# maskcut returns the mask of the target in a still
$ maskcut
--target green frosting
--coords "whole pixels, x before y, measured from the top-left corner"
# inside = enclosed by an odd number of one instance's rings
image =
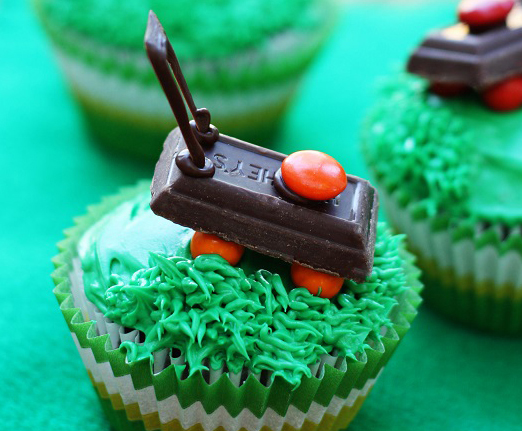
[[[79,252],[82,263],[86,296],[109,318],[123,326],[140,330],[145,334],[145,343],[126,342],[122,344],[129,361],[139,360],[165,348],[179,349],[185,358],[190,375],[209,368],[220,369],[225,363],[229,370],[236,373],[247,367],[255,373],[269,370],[297,386],[303,376],[311,376],[309,365],[316,363],[323,354],[331,353],[353,358],[367,348],[369,342],[380,340],[382,326],[390,326],[389,312],[397,303],[396,297],[406,289],[406,279],[400,255],[402,237],[390,235],[383,224],[378,227],[374,270],[364,284],[346,281],[340,294],[331,300],[314,296],[303,288],[295,288],[289,277],[289,264],[247,250],[239,266],[233,267],[218,255],[203,255],[191,260],[189,249],[192,231],[155,216],[147,205],[150,196],[146,193],[121,205],[91,228],[80,241]]]
[[[505,113],[494,112],[484,106],[475,94],[449,99],[443,99],[426,91],[427,82],[414,77],[401,76],[383,87],[383,96],[370,115],[364,129],[363,146],[367,158],[379,180],[389,192],[397,192],[403,203],[412,203],[418,214],[431,217],[443,215],[455,220],[465,218],[509,225],[519,224],[522,220],[522,110]]]
[[[143,51],[143,40],[149,9],[155,11],[173,42],[177,53],[181,59],[221,58],[243,51],[262,48],[273,37],[280,36],[284,45],[284,35],[293,30],[305,33],[321,28],[329,15],[332,5],[326,0],[192,0],[36,0],[39,9],[58,27],[65,31],[70,30],[105,44],[135,51]]]

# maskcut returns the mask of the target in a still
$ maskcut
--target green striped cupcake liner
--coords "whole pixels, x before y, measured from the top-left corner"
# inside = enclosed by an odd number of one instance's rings
[[[490,224],[469,219],[454,221],[444,216],[429,217],[407,194],[399,189],[391,193],[381,186],[380,196],[390,222],[398,231],[406,234],[409,246],[418,258],[418,265],[422,270],[425,287],[423,295],[428,305],[454,320],[481,330],[504,334],[522,335],[522,227],[518,226],[510,228],[501,224]]]
[[[75,226],[65,231],[66,238],[58,244],[59,253],[53,260],[55,270],[52,275],[55,286],[54,292],[78,350],[109,419],[116,430],[199,430],[206,431],[218,429],[227,431],[290,430],[338,430],[346,427],[359,408],[394,351],[408,330],[421,301],[419,294],[422,288],[419,281],[420,271],[413,265],[414,257],[403,249],[401,254],[409,288],[397,298],[399,303],[390,314],[392,326],[382,328],[381,342],[368,341],[369,347],[356,359],[342,358],[325,355],[316,367],[314,377],[304,378],[296,390],[283,379],[277,377],[272,381],[243,373],[239,377],[225,370],[213,379],[201,372],[188,377],[180,370],[178,358],[163,352],[162,366],[156,368],[149,359],[128,363],[124,352],[118,349],[119,342],[135,335],[120,331],[119,340],[114,338],[114,327],[100,315],[96,321],[89,318],[93,313],[86,304],[77,249],[78,242],[87,229],[118,205],[144,191],[150,184],[143,182],[133,187],[122,189],[119,194],[103,199],[100,204],[90,207],[87,214],[74,220]]]

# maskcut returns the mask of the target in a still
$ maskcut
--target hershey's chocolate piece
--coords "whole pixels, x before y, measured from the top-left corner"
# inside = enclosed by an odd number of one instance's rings
[[[468,27],[462,23],[430,34],[410,57],[407,67],[409,72],[422,76],[433,82],[462,83],[479,89],[499,82],[514,75],[522,73],[522,29],[517,21],[516,26],[501,26],[482,33],[474,34],[470,33]]]
[[[183,173],[176,160],[179,153],[186,149],[186,143],[178,127],[168,137],[156,167],[151,189],[152,194],[151,207],[155,213],[176,223],[187,226],[195,230],[215,234],[227,240],[236,242],[256,251],[290,262],[295,261],[318,270],[362,282],[372,269],[376,232],[378,202],[377,191],[365,180],[349,175],[347,188],[335,199],[310,206],[297,204],[283,198],[273,185],[274,176],[280,167],[285,155],[220,134],[216,142],[203,145],[205,157],[213,162],[215,171],[212,177],[197,177]]]
[[[287,190],[283,180],[277,175],[285,155],[223,135],[210,122],[210,113],[205,109],[196,108],[173,49],[156,15],[151,10],[145,38],[145,46],[150,60],[180,126],[168,136],[156,168],[151,188],[152,195],[151,208],[157,214],[174,222],[200,231],[214,234],[262,253],[291,262],[298,262],[311,268],[362,282],[372,269],[376,232],[378,202],[377,193],[366,180],[347,175],[348,186],[336,199],[325,202],[310,202]],[[189,122],[184,102],[188,106],[195,121]]]

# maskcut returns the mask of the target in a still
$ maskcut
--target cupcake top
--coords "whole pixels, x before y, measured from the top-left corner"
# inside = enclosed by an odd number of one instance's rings
[[[53,25],[64,31],[75,33],[105,45],[119,48],[123,50],[143,52],[143,38],[149,9],[154,10],[162,22],[167,33],[171,34],[179,57],[188,60],[203,58],[214,59],[225,57],[241,52],[245,52],[264,48],[270,39],[279,38],[282,50],[296,32],[306,34],[324,26],[325,18],[331,18],[332,2],[321,0],[207,0],[203,1],[181,0],[127,0],[123,2],[118,0],[37,0],[39,8]]]
[[[430,33],[412,54],[407,64],[407,70],[423,78],[403,75],[390,79],[383,87],[381,98],[370,115],[364,129],[363,148],[371,165],[387,192],[395,194],[402,206],[408,205],[414,219],[431,218],[435,228],[462,227],[460,234],[470,237],[477,222],[486,230],[492,225],[499,227],[500,239],[507,239],[510,227],[519,225],[522,220],[522,192],[519,186],[522,176],[522,131],[520,127],[522,100],[522,73],[518,59],[522,44],[522,7],[513,0],[465,0],[458,6],[458,24]]]
[[[495,112],[482,104],[477,94],[471,92],[450,98],[439,97],[428,90],[428,83],[418,78],[402,75],[384,85],[382,96],[367,120],[363,135],[364,150],[378,178],[388,192],[396,193],[403,204],[411,204],[416,216],[439,216],[447,220],[466,219],[513,226],[522,223],[522,190],[520,186],[522,179],[522,113],[520,109],[509,112]]]
[[[306,289],[297,287],[290,281],[290,264],[247,250],[237,266],[232,266],[218,255],[202,255],[192,260],[189,248],[194,231],[170,222],[153,214],[149,207],[150,193],[144,192],[134,199],[119,206],[87,231],[78,245],[86,297],[111,320],[125,327],[141,330],[145,336],[144,344],[129,342],[122,343],[129,361],[139,360],[165,348],[177,349],[184,355],[190,375],[207,368],[219,369],[224,365],[235,374],[246,367],[256,374],[266,369],[297,386],[303,376],[312,376],[308,366],[318,362],[323,354],[354,358],[373,342],[380,340],[383,327],[390,326],[390,312],[397,303],[397,296],[407,289],[405,272],[401,255],[401,237],[393,236],[381,224],[378,230],[373,271],[364,284],[346,281],[339,295],[331,299],[314,296]]]

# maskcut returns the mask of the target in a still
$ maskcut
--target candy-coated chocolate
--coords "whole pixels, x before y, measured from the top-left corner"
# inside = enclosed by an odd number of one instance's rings
[[[291,276],[292,280],[297,287],[304,287],[313,294],[316,295],[320,288],[321,292],[318,296],[325,298],[333,298],[340,291],[345,279],[324,273],[308,268],[296,263],[293,263],[291,269]]]
[[[429,87],[429,91],[441,97],[447,98],[454,97],[461,95],[468,91],[470,89],[467,85],[459,83],[432,82]]]
[[[282,178],[287,187],[300,196],[312,200],[326,200],[334,198],[338,195],[346,188],[347,182],[346,173],[340,164],[332,157],[322,152],[311,150],[297,151],[285,158],[282,164],[281,169]]]
[[[241,258],[244,252],[244,247],[236,243],[224,240],[214,235],[200,232],[196,232],[193,237],[190,246],[191,253],[193,258],[203,254],[217,254],[224,258],[230,265],[236,265]]]
[[[522,76],[515,76],[497,84],[484,91],[482,96],[485,103],[492,109],[498,111],[510,111],[518,108],[522,106]]]
[[[486,28],[503,23],[516,2],[513,0],[465,0],[460,3],[458,10],[458,14],[459,20],[467,24],[473,28]]]

